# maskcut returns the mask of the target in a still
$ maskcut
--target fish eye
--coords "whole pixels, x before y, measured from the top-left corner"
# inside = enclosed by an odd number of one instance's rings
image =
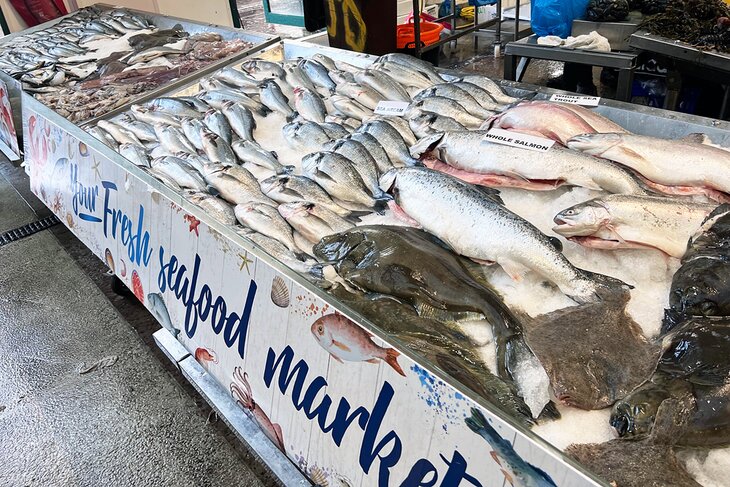
[[[318,325],[317,329],[318,333],[323,334],[324,330],[323,325]]]
[[[571,209],[569,209],[562,212],[567,216],[571,216],[575,214],[575,210]]]

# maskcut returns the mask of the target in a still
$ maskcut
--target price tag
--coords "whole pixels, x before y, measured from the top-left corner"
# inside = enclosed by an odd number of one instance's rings
[[[409,102],[399,101],[382,101],[378,103],[374,112],[377,115],[395,116],[399,116],[403,115],[409,106]]]
[[[555,144],[555,140],[505,130],[494,128],[488,131],[483,140],[489,142],[521,148],[539,152],[547,152]]]
[[[584,106],[598,106],[600,101],[600,97],[591,96],[575,95],[554,94],[550,96],[550,101],[581,105]]]

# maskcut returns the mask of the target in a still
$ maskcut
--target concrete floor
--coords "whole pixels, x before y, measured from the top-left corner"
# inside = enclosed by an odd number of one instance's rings
[[[276,484],[269,474],[239,442],[156,347],[150,335],[160,327],[136,300],[113,295],[103,264],[61,225],[0,247],[0,434],[1,486],[256,486]],[[47,216],[48,212],[28,191],[26,176],[6,162],[0,162],[0,233]],[[86,373],[81,373],[99,360],[108,360],[109,366]]]

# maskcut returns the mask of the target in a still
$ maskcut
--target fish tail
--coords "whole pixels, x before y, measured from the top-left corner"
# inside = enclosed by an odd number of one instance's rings
[[[373,210],[380,215],[383,215],[388,207],[388,203],[394,199],[388,194],[389,198],[376,198],[376,202],[374,206],[373,205]]]
[[[387,363],[398,373],[402,376],[406,376],[400,365],[397,360],[397,357],[401,354],[393,348],[387,348],[386,351],[385,357],[383,360]]]
[[[299,117],[299,113],[297,111],[293,111],[291,114],[286,117],[286,121],[288,122],[292,122],[293,121],[298,117]]]
[[[478,433],[486,428],[487,424],[486,419],[480,411],[475,408],[471,408],[471,417],[466,418],[465,421],[468,427],[474,432]]]
[[[429,135],[421,139],[414,145],[410,147],[409,151],[412,158],[418,158],[422,155],[432,150],[441,141],[445,134],[444,132],[438,132],[431,135]]]

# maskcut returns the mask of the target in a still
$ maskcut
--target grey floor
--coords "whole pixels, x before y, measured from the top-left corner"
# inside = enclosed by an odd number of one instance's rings
[[[159,327],[138,301],[113,294],[103,265],[61,225],[0,247],[0,443],[0,486],[257,486],[274,484],[266,471],[252,457],[155,346],[150,335]],[[0,234],[49,214],[29,192],[25,175],[5,161],[0,162]],[[113,364],[92,372],[80,373],[91,365],[105,358]]]

